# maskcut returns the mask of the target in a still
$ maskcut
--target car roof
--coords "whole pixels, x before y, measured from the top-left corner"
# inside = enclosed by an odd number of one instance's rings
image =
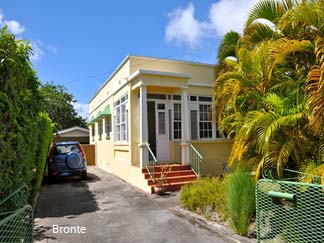
[[[66,142],[57,142],[54,144],[58,146],[61,145],[76,145],[80,143],[76,141],[68,141]]]

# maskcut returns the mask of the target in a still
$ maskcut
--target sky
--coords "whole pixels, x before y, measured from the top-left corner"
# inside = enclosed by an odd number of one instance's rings
[[[88,103],[108,77],[128,54],[163,58],[167,58],[215,64],[217,57],[217,50],[223,35],[227,32],[233,30],[241,33],[249,10],[257,0],[198,0],[194,1],[174,0],[140,0],[136,1],[128,0],[58,0],[54,1],[34,0],[23,1],[19,0],[1,0],[0,5],[0,27],[7,25],[10,32],[15,34],[17,38],[29,40],[33,49],[33,54],[30,58],[40,80],[44,83],[52,81],[56,84],[63,85],[72,93],[77,101],[74,105],[80,115],[87,118]]]

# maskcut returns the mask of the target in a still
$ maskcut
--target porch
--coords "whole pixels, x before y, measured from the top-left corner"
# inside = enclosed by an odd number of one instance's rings
[[[175,189],[184,184],[189,183],[197,178],[200,174],[203,157],[193,143],[219,141],[217,127],[213,121],[211,105],[213,92],[211,88],[200,85],[195,86],[190,84],[191,75],[183,73],[175,73],[155,72],[144,70],[140,70],[133,78],[131,89],[131,108],[132,144],[133,161],[138,161],[138,164],[132,164],[139,167],[147,180],[149,186],[152,186],[161,175],[160,171],[163,165],[168,164],[172,165],[171,169],[172,173],[168,173],[168,183]],[[210,151],[205,151],[207,158],[212,151],[212,147]]]

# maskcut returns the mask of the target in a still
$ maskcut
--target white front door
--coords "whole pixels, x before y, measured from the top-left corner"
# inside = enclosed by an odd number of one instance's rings
[[[169,159],[169,127],[168,121],[169,121],[166,103],[157,101],[156,104],[156,150],[157,160],[160,161],[168,161]]]

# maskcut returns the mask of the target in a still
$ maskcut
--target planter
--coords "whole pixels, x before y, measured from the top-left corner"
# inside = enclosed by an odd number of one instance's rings
[[[154,190],[157,195],[161,195],[165,194],[166,190],[166,187],[163,187],[155,186]]]

